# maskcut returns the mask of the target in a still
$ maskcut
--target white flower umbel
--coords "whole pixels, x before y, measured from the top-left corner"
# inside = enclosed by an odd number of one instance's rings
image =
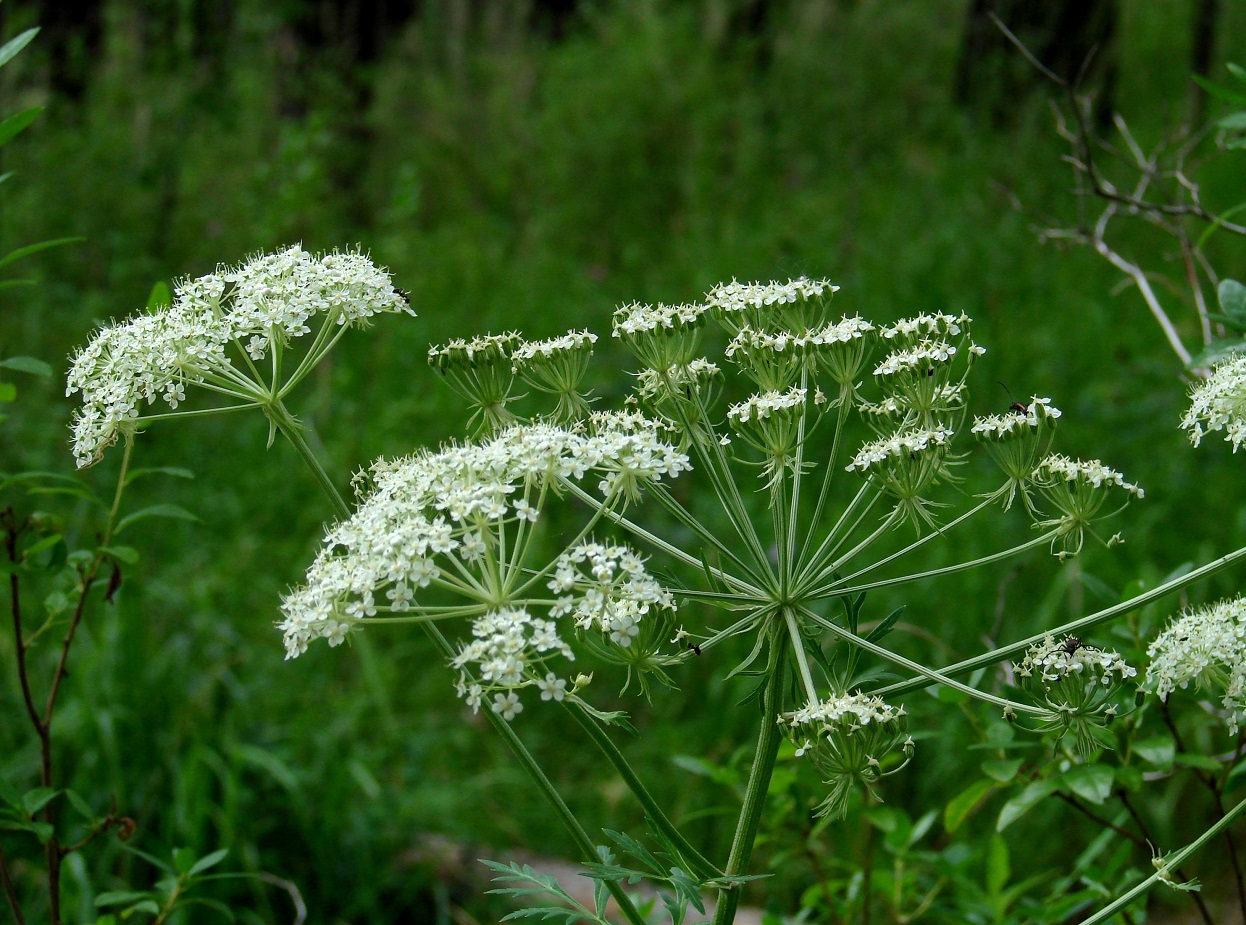
[[[1118,653],[1084,644],[1080,638],[1069,636],[1059,639],[1047,635],[1042,642],[1029,647],[1023,660],[1013,667],[1018,685],[1034,704],[1046,710],[1036,731],[1054,733],[1058,740],[1071,734],[1074,749],[1079,755],[1090,756],[1099,748],[1114,748],[1114,737],[1106,727],[1117,715],[1121,701],[1127,697],[1126,682],[1136,676],[1136,672]]]
[[[797,747],[797,757],[809,755],[831,790],[818,809],[818,816],[844,817],[852,790],[859,785],[877,799],[874,786],[881,778],[902,768],[912,756],[914,749],[912,739],[905,735],[904,710],[857,691],[809,704],[798,710],[780,715],[777,721]],[[898,747],[904,758],[897,766],[884,771],[883,762]]]
[[[518,334],[510,332],[497,335],[483,335],[470,339],[454,339],[444,344],[431,347],[428,352],[428,363],[444,376],[451,388],[468,401],[473,413],[468,422],[469,429],[475,423],[475,436],[489,436],[516,422],[517,418],[507,409],[514,377],[512,351],[520,347],[522,340]]]
[[[927,496],[943,473],[945,457],[953,434],[949,429],[940,427],[932,429],[920,428],[900,432],[864,445],[845,469],[855,471],[871,479],[887,494],[896,499],[896,513],[919,528],[922,524],[933,525],[933,519],[928,509],[932,505]]]
[[[552,416],[555,421],[568,424],[586,415],[589,410],[589,399],[578,391],[592,355],[597,335],[587,331],[580,332],[572,331],[564,335],[543,341],[522,343],[511,352],[512,369],[534,388],[556,396],[558,402]]]
[[[276,254],[260,256],[236,267],[220,267],[215,273],[176,284],[173,305],[104,327],[73,359],[67,382],[67,395],[82,392],[82,406],[75,414],[73,448],[79,467],[91,465],[120,437],[132,435],[148,421],[186,414],[260,407],[273,417],[276,405],[318,364],[348,327],[364,326],[378,312],[414,313],[386,272],[355,251],[313,255],[296,246]],[[225,397],[231,404],[193,410],[181,409],[190,387]],[[296,364],[284,356],[294,340],[312,335],[310,347]],[[144,413],[144,409],[163,400],[169,411]]]
[[[1048,452],[1055,430],[1055,422],[1061,415],[1061,411],[1053,406],[1048,398],[1034,396],[1028,405],[1016,405],[1004,414],[975,417],[971,431],[986,448],[989,454],[1003,472],[1008,481],[1001,490],[991,496],[1001,498],[1005,509],[1010,507],[1016,493],[1020,491],[1027,508],[1033,507],[1026,489],[1037,463]]]
[[[1180,428],[1188,430],[1191,443],[1198,446],[1206,432],[1225,431],[1225,441],[1232,443],[1234,453],[1246,439],[1246,355],[1236,355],[1216,365],[1208,379],[1195,385],[1191,393],[1191,406],[1182,419]]]
[[[1187,688],[1192,683],[1199,687],[1206,686],[1223,693],[1224,718],[1230,734],[1235,735],[1246,718],[1246,600],[1241,597],[1184,611],[1148,647],[1147,654],[1151,660],[1144,685],[1165,701],[1174,690]]]
[[[801,277],[787,282],[740,283],[735,280],[715,286],[706,296],[706,300],[715,317],[729,332],[734,333],[745,327],[761,330],[780,328],[803,332],[822,326],[825,322],[827,304],[838,288],[827,280],[813,280]]]
[[[701,330],[704,326],[706,309],[704,305],[684,304],[673,305],[632,303],[617,308],[613,317],[613,335],[624,343],[647,368],[657,371],[688,364],[696,356]]]
[[[762,472],[770,484],[780,477],[784,469],[794,464],[794,453],[812,428],[804,426],[807,390],[794,386],[785,392],[771,391],[758,394],[729,408],[727,415],[732,428],[741,439],[763,453]]]
[[[686,469],[687,459],[634,419],[602,418],[594,434],[582,434],[548,424],[516,426],[483,443],[464,443],[372,465],[355,515],[328,529],[323,548],[308,571],[306,584],[291,591],[284,601],[282,628],[288,658],[296,656],[318,637],[336,645],[367,622],[417,622],[470,617],[473,639],[461,648],[453,665],[461,671],[460,693],[478,707],[482,694],[507,693],[547,681],[557,659],[569,661],[573,654],[559,634],[558,620],[570,612],[591,616],[603,632],[626,637],[650,605],[670,606],[670,597],[646,576],[637,555],[610,552],[608,569],[593,557],[594,546],[577,543],[567,555],[574,561],[591,562],[592,581],[571,581],[572,606],[539,593],[549,574],[563,567],[564,559],[534,563],[533,527],[549,494],[596,471],[603,474],[600,485],[606,510],[619,505],[622,495]]]
[[[1039,463],[1032,474],[1031,481],[1044,499],[1057,509],[1058,516],[1036,522],[1035,528],[1056,528],[1058,534],[1053,542],[1053,551],[1058,544],[1057,555],[1062,558],[1079,553],[1083,545],[1085,532],[1097,536],[1089,527],[1104,515],[1099,514],[1108,497],[1120,488],[1125,494],[1122,504],[1108,513],[1119,512],[1132,497],[1141,498],[1146,494],[1142,488],[1125,481],[1122,475],[1096,460],[1074,460],[1060,454],[1051,454]],[[1115,537],[1102,541],[1111,546],[1119,540]]]

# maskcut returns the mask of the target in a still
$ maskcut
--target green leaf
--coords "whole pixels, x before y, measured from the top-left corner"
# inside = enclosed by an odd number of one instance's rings
[[[1239,329],[1246,328],[1246,286],[1234,279],[1221,279],[1217,291],[1219,304],[1221,309]]]
[[[192,876],[200,873],[220,863],[229,853],[229,848],[223,848],[212,852],[195,862],[188,872]]]
[[[1239,130],[1246,129],[1246,112],[1236,112],[1228,115],[1216,121],[1217,126],[1224,129],[1235,130]],[[1,128],[4,123],[0,123]]]
[[[0,259],[0,267],[34,254],[54,247],[70,243],[77,243],[87,240],[79,236],[47,240],[22,247],[14,250]],[[1,128],[4,123],[0,123]]]
[[[68,788],[64,793],[68,801],[75,810],[84,817],[89,820],[93,820],[95,816],[94,810],[86,800],[76,791]]]
[[[995,833],[990,840],[986,861],[986,883],[988,892],[992,895],[997,895],[1001,893],[1011,876],[1009,852],[1006,841],[999,835]]]
[[[99,552],[125,564],[136,564],[140,558],[139,552],[135,548],[126,546],[109,546],[107,547],[100,547]]]
[[[1216,773],[1223,770],[1220,761],[1211,756],[1197,754],[1179,753],[1174,756],[1174,764],[1178,766],[1194,768]]]
[[[731,768],[715,764],[699,757],[684,755],[677,755],[672,757],[672,762],[677,766],[692,773],[709,778],[716,783],[732,786],[740,782],[739,772]]]
[[[105,908],[113,906],[127,905],[148,899],[153,895],[149,891],[117,890],[115,891],[108,891],[98,894],[95,899],[96,908]]]
[[[1215,341],[1191,359],[1188,368],[1194,369],[1211,367],[1235,355],[1246,352],[1246,339],[1238,338],[1224,338]]]
[[[932,692],[936,699],[943,703],[947,703],[957,705],[961,705],[968,702],[970,695],[961,690],[940,684],[934,686]]]
[[[61,792],[57,789],[45,787],[40,787],[29,790],[21,796],[21,807],[27,814],[32,816],[45,806]]]
[[[4,776],[0,774],[0,802],[15,809],[21,809],[21,792]]]
[[[0,402],[9,403],[15,401],[17,394],[17,387],[12,383],[0,382]]]
[[[40,31],[38,26],[25,31],[9,41],[0,48],[0,66],[5,65],[21,51]]]
[[[187,874],[196,862],[197,858],[195,852],[191,849],[187,847],[179,847],[172,850],[173,870],[178,874]]]
[[[1246,83],[1246,69],[1243,68],[1235,63],[1230,62],[1226,64],[1226,69],[1241,82]]]
[[[1114,777],[1112,769],[1104,764],[1081,764],[1063,773],[1064,784],[1075,794],[1096,805],[1101,804],[1111,796]]]
[[[1134,742],[1133,751],[1149,763],[1154,765],[1161,769],[1166,770],[1172,766],[1175,755],[1175,744],[1170,736],[1157,736]]]
[[[172,296],[168,285],[163,281],[159,281],[154,284],[147,301],[146,307],[149,312],[154,312],[168,307],[172,305]]]
[[[944,811],[944,828],[949,833],[955,832],[961,825],[972,811],[990,792],[994,790],[996,785],[991,780],[978,780],[949,801]]]
[[[1027,786],[1021,793],[1007,801],[1000,811],[996,826],[996,831],[1001,832],[1019,818],[1058,789],[1058,780],[1048,779],[1034,782]]]
[[[49,379],[53,374],[52,367],[47,363],[31,357],[23,356],[17,356],[0,361],[0,368],[5,368],[27,373]]]
[[[26,109],[0,121],[0,146],[5,145],[31,124],[45,109],[41,106],[35,106]]]
[[[902,614],[905,608],[902,606],[893,611],[872,630],[865,637],[866,641],[877,642],[886,636],[892,629]]]
[[[1224,102],[1232,104],[1246,104],[1246,94],[1241,94],[1220,85],[1198,75],[1192,75],[1192,80],[1201,88],[1211,96]]]
[[[133,470],[129,472],[125,483],[127,487],[139,478],[157,474],[190,480],[195,478],[193,471],[185,468],[177,467],[147,467]]]
[[[145,518],[158,517],[196,522],[200,521],[197,516],[177,505],[163,503],[150,506],[127,516],[120,521],[113,534],[118,535],[130,525]]]
[[[983,762],[980,766],[982,772],[990,778],[1001,783],[1008,783],[1013,779],[1023,763],[1023,759],[1011,759],[1009,760],[995,760]]]

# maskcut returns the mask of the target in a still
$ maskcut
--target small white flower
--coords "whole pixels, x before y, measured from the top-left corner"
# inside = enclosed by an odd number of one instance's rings
[[[491,709],[496,713],[500,714],[504,720],[509,721],[525,709],[514,690],[504,694],[496,694]]]

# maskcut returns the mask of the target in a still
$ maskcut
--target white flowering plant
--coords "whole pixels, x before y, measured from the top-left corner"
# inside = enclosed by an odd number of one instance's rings
[[[625,886],[642,877],[655,882],[675,923],[694,907],[720,925],[734,921],[781,754],[812,768],[823,783],[810,812],[827,824],[862,806],[877,807],[917,750],[900,696],[930,686],[996,711],[1010,729],[1047,743],[1048,794],[1119,742],[1120,717],[1133,711],[1133,668],[1120,655],[1083,641],[1082,633],[1236,561],[1231,555],[1105,610],[951,665],[931,667],[889,645],[900,611],[874,622],[863,618],[866,595],[1048,549],[1061,561],[1081,554],[1088,537],[1114,546],[1099,525],[1144,492],[1100,460],[1076,460],[1053,450],[1059,409],[1039,395],[1002,413],[971,416],[969,375],[984,349],[972,340],[970,318],[937,312],[886,323],[832,312],[836,287],[824,280],[720,284],[697,303],[623,305],[614,314],[612,336],[632,357],[627,399],[612,409],[584,386],[599,339],[587,330],[529,343],[518,332],[476,335],[429,348],[429,364],[471,408],[464,438],[371,464],[354,477],[355,505],[346,503],[283,401],[345,331],[382,313],[415,314],[403,292],[361,253],[314,256],[293,248],[180,284],[172,303],[103,330],[74,360],[68,390],[84,397],[74,425],[74,453],[85,466],[153,420],[255,407],[299,450],[337,511],[303,583],[286,594],[279,623],[287,658],[414,625],[429,635],[445,663],[447,687],[500,734],[574,840],[599,891],[592,909],[522,867],[495,867],[518,896],[542,891],[576,906],[542,913],[604,924],[609,898],[631,925],[649,920]],[[696,846],[667,814],[613,738],[628,719],[596,693],[613,670],[650,697],[673,688],[702,655],[745,652],[724,674],[755,679],[746,710],[756,711],[756,735],[731,844],[715,851]],[[658,847],[610,832],[615,848],[600,847],[515,732],[533,712],[567,710],[640,803]],[[987,516],[1027,517],[1034,535],[1007,549],[924,568],[922,555]],[[962,473],[975,452],[994,465],[995,481],[971,492]],[[183,409],[188,386],[224,397],[228,403]],[[956,824],[993,790],[976,785]],[[1078,892],[1073,911],[1102,899]],[[295,355],[295,341],[310,334],[311,347]]]

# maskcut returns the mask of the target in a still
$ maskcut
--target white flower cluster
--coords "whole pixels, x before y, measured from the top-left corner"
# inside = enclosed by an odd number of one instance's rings
[[[428,360],[431,366],[443,371],[458,366],[472,367],[484,363],[491,364],[510,359],[510,352],[514,345],[522,343],[522,339],[518,333],[508,332],[501,334],[479,335],[470,339],[457,338],[440,345],[431,346],[428,351]]]
[[[1060,418],[1062,411],[1051,405],[1050,399],[1034,396],[1023,411],[1011,410],[1003,414],[976,417],[970,432],[984,439],[1001,439],[1030,432],[1039,427],[1044,420]]]
[[[559,354],[582,351],[591,348],[597,341],[597,335],[586,330],[582,332],[572,331],[558,337],[536,342],[524,342],[512,351],[510,358],[516,369],[537,358],[549,359]]]
[[[550,672],[541,673],[550,654],[556,653],[568,660],[574,661],[574,652],[558,635],[555,621],[535,618],[524,608],[509,607],[487,613],[473,621],[471,641],[462,648],[451,664],[460,671],[458,690],[473,711],[478,710],[484,692],[500,689],[507,693],[496,695],[494,710],[509,720],[523,708],[514,689],[535,684],[542,687],[544,699],[563,700],[567,682]]]
[[[1104,487],[1119,487],[1139,498],[1145,497],[1145,493],[1143,489],[1134,484],[1126,482],[1120,473],[1106,466],[1098,460],[1074,460],[1061,454],[1051,454],[1040,462],[1035,470],[1034,477],[1042,483],[1058,483],[1062,481],[1079,485],[1087,485],[1096,489]]]
[[[939,427],[931,429],[916,429],[896,434],[865,444],[858,452],[846,469],[850,471],[858,470],[864,472],[870,468],[891,459],[901,459],[920,454],[929,449],[946,447],[954,433],[950,429]]]
[[[1230,734],[1236,735],[1240,724],[1246,720],[1246,601],[1241,597],[1183,612],[1149,645],[1147,653],[1151,660],[1145,684],[1164,700],[1173,690],[1187,688],[1192,681],[1197,684],[1210,683],[1224,690],[1223,705]]]
[[[914,346],[889,353],[874,370],[874,376],[888,376],[903,371],[919,370],[946,363],[957,353],[957,347],[940,340],[923,340]]]
[[[728,411],[728,418],[738,424],[744,424],[751,420],[762,421],[777,413],[804,407],[807,390],[794,386],[786,392],[770,391],[753,396],[746,400],[731,406]]]
[[[1215,366],[1210,377],[1193,388],[1191,395],[1191,406],[1182,419],[1180,427],[1190,431],[1190,440],[1197,447],[1207,432],[1224,430],[1226,442],[1232,442],[1234,453],[1246,440],[1246,355],[1236,355]]]
[[[811,280],[804,277],[784,283],[775,282],[761,283],[740,283],[734,280],[717,285],[706,295],[709,305],[726,312],[736,312],[748,309],[788,304],[832,294],[840,288],[825,280]]]
[[[1030,647],[1024,659],[1016,667],[1016,673],[1022,677],[1035,677],[1045,685],[1072,677],[1098,678],[1100,684],[1107,686],[1113,683],[1113,673],[1118,676],[1115,680],[1123,680],[1136,676],[1136,671],[1116,652],[1083,645],[1079,639],[1071,636],[1059,641],[1048,635],[1043,641]]]
[[[597,433],[587,436],[549,425],[515,426],[484,443],[466,443],[393,461],[379,461],[371,468],[371,487],[351,518],[332,527],[308,573],[305,585],[292,591],[283,602],[284,619],[281,623],[288,658],[301,654],[312,640],[323,637],[336,646],[363,618],[374,617],[380,608],[397,613],[418,609],[416,592],[436,583],[471,598],[483,601],[481,589],[512,563],[497,558],[510,555],[517,540],[505,536],[506,526],[533,522],[539,515],[531,500],[540,497],[542,489],[560,480],[581,480],[591,469],[605,472],[599,488],[608,496],[620,483],[629,491],[667,476],[674,476],[688,468],[687,458],[651,431],[611,429],[606,418]],[[382,593],[388,604],[377,603]]]
[[[821,702],[809,704],[798,710],[778,716],[778,724],[798,727],[818,724],[822,725],[839,724],[846,719],[850,728],[864,727],[872,723],[880,724],[893,722],[905,715],[904,707],[892,707],[877,696],[870,696],[859,691],[834,697]]]
[[[201,385],[254,402],[263,389],[234,367],[226,349],[232,343],[254,360],[262,359],[273,349],[310,332],[314,315],[338,325],[362,324],[378,312],[413,312],[388,275],[359,253],[333,253],[316,256],[294,246],[278,254],[261,256],[234,268],[220,267],[215,273],[177,284],[173,305],[156,313],[139,315],[104,328],[74,357],[67,381],[67,396],[82,391],[83,403],[73,419],[73,449],[79,468],[93,464],[125,431],[136,429],[143,403],[153,404],[160,397],[174,410],[185,400],[187,385]]]
[[[639,623],[652,606],[675,610],[675,599],[645,571],[643,559],[627,546],[582,543],[564,552],[556,562],[552,579],[548,583],[549,589],[560,596],[550,612],[551,618],[571,614],[580,628],[599,630],[618,646],[628,648],[640,631]]]
[[[721,371],[716,364],[703,357],[698,357],[688,363],[676,364],[667,368],[664,373],[654,369],[643,369],[636,374],[636,395],[642,399],[651,399],[660,397],[672,391],[698,390],[721,376]]]
[[[963,326],[968,324],[970,320],[967,315],[954,316],[937,312],[933,314],[920,314],[914,317],[900,320],[880,330],[880,335],[887,340],[897,339],[913,341],[946,336],[956,336],[960,334]]]
[[[668,305],[660,303],[653,305],[638,303],[632,303],[616,308],[613,319],[614,336],[637,335],[660,330],[670,331],[685,327],[695,326],[701,322],[706,309],[705,305],[687,304]]]

